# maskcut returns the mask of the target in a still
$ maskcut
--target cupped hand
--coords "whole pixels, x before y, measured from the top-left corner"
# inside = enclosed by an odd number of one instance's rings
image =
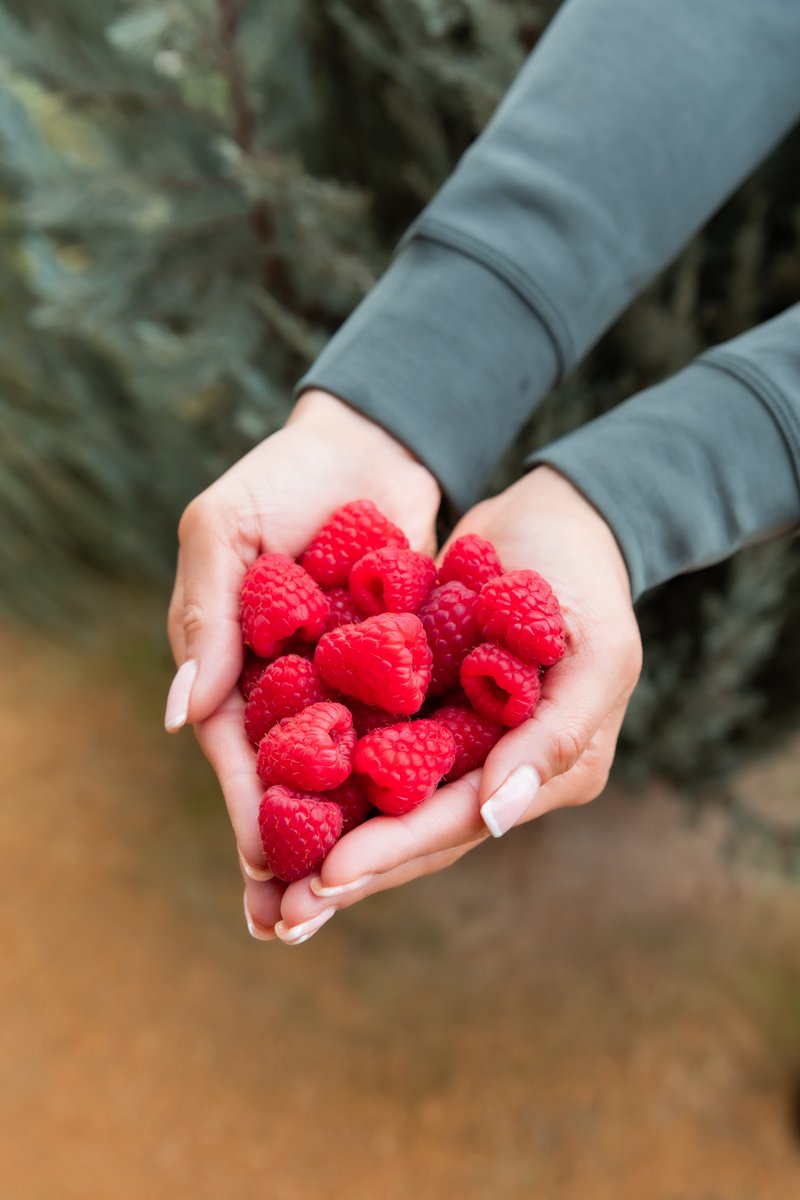
[[[180,521],[178,565],[168,619],[169,639],[178,670],[168,698],[165,725],[173,733],[187,723],[193,724],[202,748],[218,776],[232,822],[247,886],[245,911],[252,930],[269,932],[278,916],[282,885],[263,882],[266,866],[258,832],[257,816],[262,790],[254,768],[254,754],[242,728],[243,702],[236,686],[244,662],[238,609],[240,589],[245,570],[265,550],[297,556],[336,507],[355,499],[368,498],[406,533],[413,548],[433,554],[440,490],[432,475],[385,431],[330,394],[310,390],[301,397],[285,427],[252,450],[189,505]]]
[[[444,868],[491,834],[498,836],[555,808],[584,804],[599,795],[607,781],[623,716],[641,669],[641,642],[633,608],[627,570],[616,540],[602,517],[564,477],[547,467],[539,467],[498,496],[476,506],[461,520],[452,537],[474,532],[494,543],[506,570],[533,568],[550,582],[561,604],[568,641],[565,657],[545,673],[540,702],[532,718],[504,735],[489,755],[483,768],[439,789],[430,800],[403,817],[376,817],[349,833],[331,850],[318,875],[296,882],[284,891],[278,935],[292,944],[304,940],[337,909],[350,906],[369,895]]]

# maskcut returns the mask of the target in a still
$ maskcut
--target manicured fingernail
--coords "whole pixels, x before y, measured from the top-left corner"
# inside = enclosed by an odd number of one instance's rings
[[[251,936],[257,940],[268,941],[276,939],[276,933],[271,929],[256,923],[250,912],[246,892],[243,897],[243,907],[248,930]]]
[[[327,887],[323,886],[319,876],[313,876],[309,881],[310,888],[319,898],[327,898],[340,896],[357,890],[366,885],[374,878],[373,874],[366,874],[353,881],[342,885]]]
[[[523,765],[514,770],[505,781],[480,808],[482,818],[493,837],[499,838],[515,825],[531,804],[541,784],[540,778],[534,768],[528,765]]]
[[[245,874],[254,881],[267,881],[274,878],[274,873],[267,868],[259,868],[254,866],[246,860],[240,849],[238,854],[241,867]]]
[[[183,727],[186,722],[191,691],[197,674],[198,664],[194,659],[188,659],[178,670],[171,684],[167,700],[164,722],[166,732],[176,732]]]
[[[329,908],[322,911],[315,917],[292,927],[287,926],[282,920],[275,925],[275,934],[287,945],[298,945],[306,941],[318,931],[336,912],[336,908]]]

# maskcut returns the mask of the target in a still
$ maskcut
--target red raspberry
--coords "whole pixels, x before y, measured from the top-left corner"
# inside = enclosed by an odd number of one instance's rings
[[[491,720],[472,709],[456,705],[448,705],[433,712],[431,718],[451,731],[456,742],[456,757],[452,767],[447,776],[448,781],[457,780],[470,771],[482,766],[492,748],[506,732],[506,727]]]
[[[363,612],[370,615],[386,612],[417,612],[428,597],[436,575],[436,565],[429,556],[402,547],[390,546],[368,553],[353,566],[349,578],[350,592]]]
[[[487,638],[499,641],[525,662],[544,666],[551,666],[564,655],[566,646],[564,627],[559,604],[550,586],[544,578],[532,570],[517,570],[508,572],[487,584],[481,589],[475,611],[480,627]]]
[[[325,798],[335,802],[341,807],[343,819],[341,833],[343,835],[364,822],[373,809],[372,803],[367,796],[361,781],[351,775],[343,784],[327,793]]]
[[[256,770],[266,786],[279,783],[303,789],[324,792],[344,782],[351,772],[356,736],[349,711],[341,704],[329,702],[314,703],[296,715],[285,718],[271,728],[260,742]]]
[[[322,679],[329,687],[372,706],[397,714],[409,715],[421,708],[431,676],[431,653],[419,618],[412,614],[394,614],[387,613],[367,618],[362,623],[343,626],[324,635],[319,641],[315,655],[315,663]]]
[[[244,665],[239,680],[239,689],[246,702],[249,697],[253,688],[258,681],[269,664],[267,660],[262,659],[250,652],[246,652]]]
[[[483,643],[469,653],[462,664],[460,674],[462,685],[473,707],[489,719],[510,727],[516,726],[531,716],[538,702],[540,691],[539,672],[536,668],[524,663],[505,648],[492,643]]]
[[[362,499],[345,505],[334,512],[330,519],[316,534],[300,559],[301,564],[318,583],[327,588],[346,586],[351,567],[368,552],[388,545],[408,547],[406,535],[383,515],[371,501]]]
[[[398,723],[398,716],[385,711],[362,703],[356,700],[348,698],[346,706],[350,709],[356,734],[360,738],[378,728],[384,728],[389,725]]]
[[[301,567],[286,555],[263,554],[252,564],[243,581],[241,592],[241,624],[245,642],[262,658],[274,658],[281,650],[281,644],[297,632],[306,641],[316,640],[324,630],[327,614],[327,602],[320,588]]]
[[[399,815],[412,810],[431,796],[439,783],[452,767],[456,752],[456,742],[450,730],[432,720],[421,720],[393,726],[368,734],[358,742],[355,757],[355,776],[361,781],[372,804],[386,814]]]
[[[334,588],[325,593],[328,604],[328,616],[324,632],[328,632],[345,624],[357,623],[363,620],[364,614],[359,608],[349,591],[344,588]]]
[[[419,614],[432,654],[432,673],[429,694],[444,692],[458,683],[460,665],[466,655],[481,639],[474,611],[478,595],[460,582],[454,581],[434,589]]]
[[[267,863],[277,879],[288,883],[305,877],[317,869],[339,837],[342,829],[342,811],[339,805],[316,795],[305,794],[276,784],[265,792],[259,810],[259,827]]]
[[[322,683],[312,662],[298,655],[286,655],[267,666],[252,689],[244,709],[244,724],[247,735],[254,744],[258,743],[271,727],[284,718],[295,715],[311,705],[331,699],[329,691]]]
[[[502,573],[503,569],[496,551],[491,543],[475,534],[467,534],[456,539],[451,545],[445,555],[437,579],[439,585],[452,581],[458,581],[478,593],[484,584]]]

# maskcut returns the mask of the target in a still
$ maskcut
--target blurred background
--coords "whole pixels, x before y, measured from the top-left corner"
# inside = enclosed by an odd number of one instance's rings
[[[233,845],[215,783],[188,734],[167,740],[160,725],[171,669],[163,631],[179,514],[189,499],[286,416],[293,382],[379,274],[398,238],[481,128],[558,5],[507,0],[0,0],[0,782],[7,797],[0,823],[4,887],[0,902],[0,1190],[5,1200],[248,1196],[266,1189],[281,1200],[328,1195],[379,1200],[492,1197],[496,1200],[783,1200],[800,1193],[800,555],[796,541],[773,542],[650,593],[639,607],[647,657],[608,794],[589,809],[551,815],[437,876],[342,915],[302,949],[256,944],[245,935]],[[580,369],[546,401],[498,471],[493,488],[511,480],[528,450],[683,366],[701,350],[773,315],[800,297],[800,137],[795,131],[611,330]]]

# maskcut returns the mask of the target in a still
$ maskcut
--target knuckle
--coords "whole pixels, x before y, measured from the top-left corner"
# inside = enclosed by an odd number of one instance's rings
[[[206,619],[204,611],[200,605],[194,602],[190,602],[185,604],[180,615],[180,624],[187,639],[193,638],[202,632],[206,624]]]
[[[576,789],[571,804],[575,806],[581,806],[598,798],[604,791],[609,782],[614,756],[614,742],[609,742],[600,734],[593,739],[576,768],[576,774],[579,778],[579,785]]]
[[[623,683],[622,694],[630,695],[637,683],[643,667],[643,649],[638,627],[634,626],[620,631],[610,637],[603,646],[603,660],[615,663],[618,677]]]
[[[642,640],[637,627],[632,630],[627,639],[622,655],[622,662],[623,666],[633,678],[634,682],[639,678],[643,664],[643,649]]]
[[[167,612],[167,628],[172,631],[180,628],[182,622],[183,606],[181,601],[174,599],[170,602]]]
[[[640,664],[642,655],[642,646],[638,628],[627,626],[608,634],[606,646],[604,648],[605,653],[613,655],[613,660],[628,673]]]
[[[576,805],[582,805],[588,803],[598,798],[605,790],[608,784],[610,775],[610,765],[606,767],[601,767],[593,771],[587,783],[587,788],[576,798]]]
[[[205,494],[201,493],[190,502],[183,512],[178,524],[178,537],[179,543],[183,544],[189,536],[206,522],[206,502],[204,498]]]
[[[589,740],[588,730],[580,723],[576,722],[559,729],[554,736],[552,744],[552,753],[553,775],[563,774],[570,770],[579,760],[588,746]]]

